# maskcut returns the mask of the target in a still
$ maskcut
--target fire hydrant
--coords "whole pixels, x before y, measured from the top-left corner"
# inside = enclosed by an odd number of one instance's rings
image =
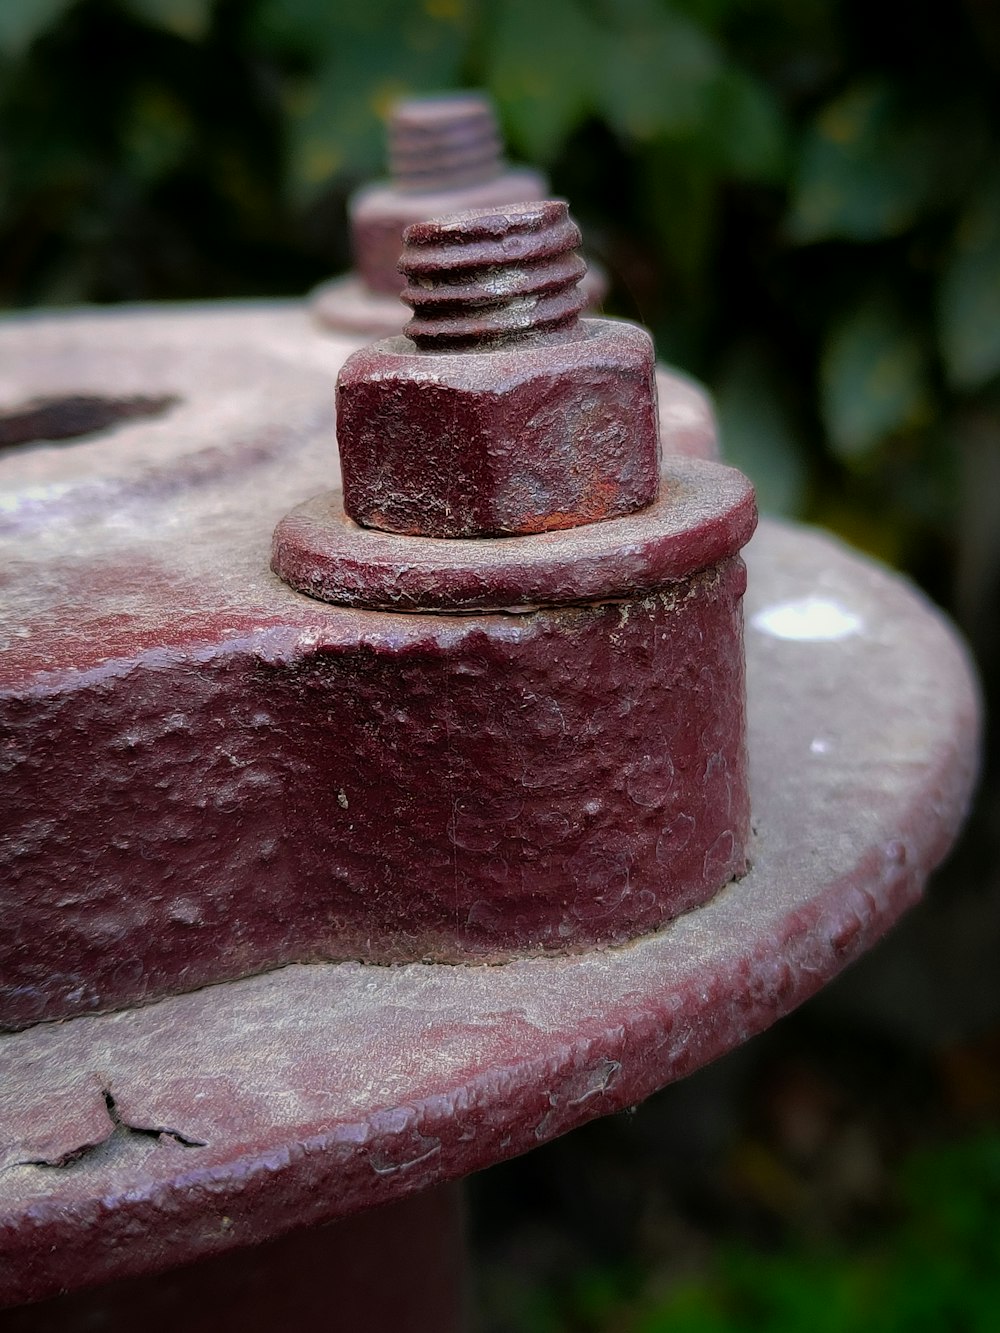
[[[641,329],[580,318],[576,234],[561,205],[545,203],[444,219],[409,232],[403,262],[415,312],[410,334],[366,349],[316,330],[305,305],[89,312],[0,324],[2,541],[8,641],[0,666],[5,777],[0,994],[0,1292],[9,1330],[90,1327],[98,1319],[223,1329],[275,1326],[449,1330],[465,1327],[457,1179],[641,1099],[747,1039],[799,1003],[868,947],[914,901],[960,825],[973,783],[979,718],[974,679],[952,631],[904,582],[812,531],[765,521],[747,549],[746,708],[741,648],[742,547],[754,526],[752,490],[742,475],[708,459],[657,453],[683,415],[685,385],[657,376]],[[338,370],[343,489],[335,488],[330,388]]]

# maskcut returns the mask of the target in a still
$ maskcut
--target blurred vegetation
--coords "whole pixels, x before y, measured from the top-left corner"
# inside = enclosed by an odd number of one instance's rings
[[[518,1326],[525,1333],[805,1333],[845,1333],[860,1329],[885,1333],[994,1333],[1000,1308],[1000,1237],[995,1224],[1000,1202],[1000,1136],[992,1130],[957,1145],[938,1146],[913,1154],[897,1175],[895,1217],[880,1235],[841,1249],[797,1244],[777,1252],[733,1245],[715,1258],[706,1272],[658,1292],[647,1276],[620,1269],[593,1271],[557,1292],[527,1300],[520,1310]]]
[[[383,170],[382,113],[400,94],[481,85],[496,95],[513,155],[547,165],[613,276],[612,309],[650,324],[663,356],[706,380],[716,391],[730,454],[756,478],[764,507],[816,517],[859,544],[911,570],[974,625],[1000,565],[988,494],[999,484],[1000,354],[1000,11],[986,0],[874,6],[854,0],[207,0],[0,0],[0,304],[297,293],[349,261],[343,209],[350,188]]]

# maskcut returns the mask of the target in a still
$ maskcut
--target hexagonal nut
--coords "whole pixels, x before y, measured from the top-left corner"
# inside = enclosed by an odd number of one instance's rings
[[[635,512],[654,501],[658,486],[659,448],[653,346],[647,331],[626,321],[581,320],[570,337],[464,353],[421,352],[405,337],[376,342],[351,356],[341,369],[337,389],[337,420],[346,513],[362,525],[405,534],[455,538],[523,534],[573,527]]]

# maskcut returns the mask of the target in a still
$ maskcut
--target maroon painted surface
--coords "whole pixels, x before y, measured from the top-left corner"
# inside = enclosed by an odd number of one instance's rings
[[[459,1188],[444,1186],[328,1226],[302,1230],[244,1251],[226,1254],[151,1276],[127,1279],[34,1304],[0,1311],[0,1333],[118,1333],[137,1328],[150,1333],[252,1333],[360,1333],[461,1333],[468,1328],[462,1207]]]
[[[490,97],[481,92],[462,91],[402,99],[391,108],[387,125],[387,153],[391,178],[399,191],[423,193],[444,188],[459,189],[494,178],[503,171],[503,148],[494,105]]]
[[[308,636],[289,622],[239,634],[221,617],[183,635],[174,622],[191,587],[156,589],[162,640],[106,669],[79,663],[53,681],[37,668],[3,684],[0,712],[8,761],[7,834],[0,852],[5,933],[0,938],[0,1025],[7,1027],[128,1003],[294,961],[341,957],[380,961],[498,959],[523,950],[570,950],[627,939],[702,901],[743,868],[747,828],[740,598],[745,575],[738,560],[641,600],[468,619],[335,611]],[[278,585],[270,609],[296,596]]]
[[[66,530],[69,554],[78,549],[90,558],[98,547],[124,541],[142,506],[167,505],[167,512],[185,514],[194,497],[237,479],[246,484],[280,466],[304,466],[316,492],[338,482],[339,472],[334,439],[333,385],[341,364],[363,339],[318,335],[302,303],[249,302],[127,308],[101,307],[60,314],[33,314],[0,318],[0,416],[21,423],[38,400],[50,400],[48,416],[59,415],[52,403],[90,401],[90,429],[76,438],[57,428],[55,444],[41,430],[32,443],[19,427],[17,444],[0,450],[0,534],[16,543],[6,555],[14,564],[5,577],[26,580],[26,565],[45,561]],[[121,405],[145,398],[165,404],[158,413],[121,420]],[[93,429],[100,404],[111,420]],[[40,548],[29,545],[44,529],[49,535]],[[71,538],[65,525],[83,530],[84,536]],[[110,515],[117,515],[118,529],[107,530]],[[690,414],[684,401],[678,403],[685,421]],[[99,535],[90,524],[106,526]]]
[[[355,353],[342,369],[337,386],[338,435],[346,510],[356,521],[385,530],[434,537],[466,537],[526,533],[570,527],[631,512],[651,502],[656,491],[659,450],[651,339],[640,327],[610,320],[583,320],[577,337],[557,343],[534,343],[475,353],[421,353],[405,338],[380,341]]]
[[[397,295],[404,284],[398,269],[403,232],[409,224],[467,209],[494,206],[541,198],[548,190],[544,175],[526,168],[510,169],[503,160],[501,140],[494,106],[487,94],[470,92],[451,96],[428,96],[399,100],[390,110],[387,127],[387,146],[391,180],[363,188],[350,199],[349,208],[354,265],[368,289],[374,293]]]
[[[718,461],[722,455],[714,410],[710,398],[702,386],[688,377],[657,365],[656,374],[661,460],[665,461],[676,456]]]
[[[682,581],[738,552],[751,537],[756,521],[754,491],[746,476],[733,469],[702,460],[665,459],[658,499],[651,507],[623,518],[560,531],[496,540],[443,540],[407,537],[359,526],[345,515],[340,491],[328,492],[294,508],[275,528],[272,561],[275,572],[300,591],[329,602],[382,609],[466,611],[521,608],[626,598]]]
[[[142,493],[122,512],[118,453],[105,456],[111,498],[102,523],[73,522],[71,506],[34,550],[13,531],[3,571],[21,631],[0,665],[0,715],[7,775],[6,836],[0,846],[0,1027],[10,1027],[138,1002],[295,961],[350,959],[384,962],[505,958],[516,952],[571,950],[628,939],[699,903],[743,869],[748,825],[739,608],[743,568],[730,560],[753,526],[750,487],[726,469],[690,462],[686,502],[656,527],[647,553],[639,529],[578,531],[579,548],[549,543],[531,573],[557,568],[543,601],[559,600],[560,581],[614,568],[613,603],[463,618],[391,616],[306,603],[268,573],[268,518],[260,500],[312,485],[309,465],[297,464],[294,435],[289,453],[272,467],[229,476],[224,486],[187,489],[183,513],[171,493],[162,509]],[[56,490],[76,466],[73,453],[49,448],[48,477]],[[216,449],[239,452],[240,431],[217,435]],[[491,542],[531,567],[514,545]]]
[[[292,967],[123,1012],[44,1025],[0,1038],[0,1298],[14,1303],[84,1283],[148,1271],[252,1243],[415,1192],[524,1151],[598,1115],[626,1107],[741,1042],[802,1001],[874,942],[919,896],[929,872],[946,852],[966,809],[974,777],[979,720],[975,686],[965,654],[942,618],[902,581],[818,534],[765,522],[748,548],[747,635],[749,738],[755,833],[750,871],[740,882],[655,934],[618,948],[490,966],[324,964]],[[78,1154],[66,1167],[23,1165]],[[109,1118],[105,1092],[113,1097],[118,1125]],[[168,1130],[157,1138],[126,1127]]]
[[[398,334],[409,317],[408,309],[396,294],[373,292],[356,272],[352,271],[326,280],[313,289],[307,298],[311,315],[322,331],[343,336],[356,336],[364,340],[389,337]],[[588,271],[580,282],[587,297],[587,309],[595,314],[600,312],[608,290],[608,277],[599,263],[588,257]]]
[[[238,1248],[404,1196],[522,1151],[593,1117],[628,1105],[749,1037],[808,996],[873,942],[916,897],[962,821],[974,776],[979,720],[976,689],[965,655],[945,622],[902,581],[818,535],[765,523],[746,552],[749,739],[755,832],[748,875],[657,933],[616,948],[488,966],[301,964],[114,1014],[87,1016],[0,1037],[0,1299],[13,1303]],[[135,658],[172,667],[175,646],[212,649],[220,625],[235,656],[248,636],[268,654],[307,650],[353,616],[285,591],[266,569],[266,533],[297,499],[336,483],[328,387],[339,340],[311,336],[303,310],[242,308],[92,312],[59,319],[0,321],[0,412],[50,394],[177,394],[174,412],[73,443],[17,447],[0,458],[1,566],[8,617],[3,666],[9,684],[44,666],[46,690],[82,671],[85,687],[113,689]],[[236,793],[251,777],[224,743],[205,776],[204,792]],[[697,394],[670,398],[675,438],[709,420]],[[178,593],[167,646],[150,596],[164,585]],[[139,758],[159,738],[138,728],[129,737]],[[110,899],[106,939],[112,948],[119,900]]]
[[[392,296],[400,294],[405,282],[398,269],[404,229],[414,223],[466,209],[495,207],[510,203],[543,198],[548,190],[547,179],[539,172],[526,168],[509,168],[492,180],[457,190],[435,190],[419,193],[402,192],[392,185],[380,182],[364,187],[355,194],[349,204],[355,269],[370,292]]]

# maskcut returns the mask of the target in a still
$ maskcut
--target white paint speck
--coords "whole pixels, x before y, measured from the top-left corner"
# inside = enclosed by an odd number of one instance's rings
[[[815,754],[824,754],[828,753],[831,747],[830,741],[821,737],[817,737],[812,740],[809,747],[811,752]]]
[[[754,629],[781,639],[797,641],[835,641],[861,633],[864,628],[863,619],[835,600],[814,595],[803,598],[775,604],[764,608],[753,616],[751,624]]]

